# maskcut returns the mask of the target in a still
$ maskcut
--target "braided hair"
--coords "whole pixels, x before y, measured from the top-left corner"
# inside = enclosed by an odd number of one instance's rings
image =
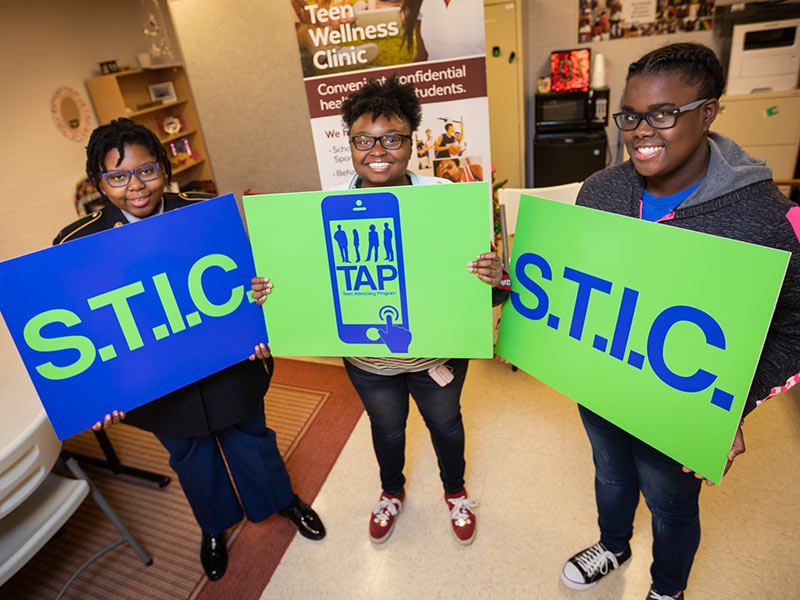
[[[171,180],[171,165],[162,144],[151,130],[126,118],[120,118],[98,127],[92,132],[87,148],[86,174],[93,183],[96,189],[101,190],[100,186],[102,175],[106,170],[104,160],[109,151],[116,149],[119,153],[118,166],[124,158],[124,145],[140,145],[144,147],[157,159],[164,171],[168,184]]]
[[[384,81],[371,79],[357,91],[349,95],[344,101],[341,108],[343,120],[349,131],[355,121],[364,114],[371,113],[373,121],[380,116],[388,118],[395,117],[409,123],[412,132],[418,128],[421,121],[421,105],[416,95],[415,87],[411,84],[401,84],[396,74]]]
[[[629,66],[626,81],[637,75],[667,73],[673,73],[679,76],[685,84],[697,87],[701,98],[718,98],[722,95],[725,85],[725,80],[722,66],[713,51],[704,45],[693,43],[675,43],[651,51]]]

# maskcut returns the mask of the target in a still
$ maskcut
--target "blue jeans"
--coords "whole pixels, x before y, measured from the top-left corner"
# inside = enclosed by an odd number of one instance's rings
[[[441,477],[446,493],[460,492],[464,487],[465,462],[464,458],[465,436],[459,401],[468,366],[468,359],[451,359],[447,364],[453,371],[454,379],[444,387],[439,386],[426,371],[416,372],[387,376],[370,373],[344,361],[347,372],[370,418],[374,450],[379,464],[382,487],[387,493],[396,494],[402,490],[405,480],[403,473],[405,454],[405,433],[409,407],[409,393],[413,397],[429,431],[437,458]]]
[[[682,472],[681,466],[675,461],[585,408],[579,405],[580,414],[592,446],[595,469],[595,490],[601,541],[608,550],[618,553],[626,549],[633,532],[633,521],[641,490],[652,516],[653,541],[651,575],[654,587],[661,593],[673,595],[685,589],[693,560],[700,541],[700,526],[698,504],[701,482],[691,474]]]

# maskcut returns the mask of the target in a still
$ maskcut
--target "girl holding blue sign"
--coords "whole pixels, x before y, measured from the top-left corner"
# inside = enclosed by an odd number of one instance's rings
[[[374,451],[379,464],[382,492],[370,516],[369,537],[374,544],[384,543],[390,536],[404,501],[405,430],[409,407],[409,394],[413,397],[429,430],[438,461],[453,533],[457,542],[463,545],[471,544],[476,533],[475,500],[469,497],[464,487],[465,461],[465,437],[460,405],[460,396],[467,372],[468,359],[393,357],[346,357],[344,364],[370,418]],[[384,81],[372,80],[347,98],[342,105],[343,120],[349,131],[353,166],[356,173],[349,183],[337,189],[371,188],[393,186],[449,184],[448,180],[420,176],[408,170],[408,163],[412,155],[412,135],[421,122],[421,106],[412,85],[402,85],[394,76]],[[501,284],[502,267],[495,251],[480,254],[468,263],[468,271],[495,288]],[[393,342],[402,347],[402,334],[407,334],[404,348],[408,349],[409,330],[393,325],[389,318],[380,339],[397,333],[396,340],[385,340],[390,349]],[[267,278],[253,278],[253,296],[261,304],[272,289]],[[506,288],[493,294],[496,304],[505,299]]]
[[[764,400],[792,386],[800,370],[800,240],[800,209],[781,194],[763,160],[752,158],[730,138],[708,131],[719,110],[719,100],[725,84],[722,67],[712,50],[697,44],[677,43],[650,52],[629,66],[621,110],[613,115],[631,159],[587,178],[576,201],[580,205],[792,252],[784,282],[745,407],[745,416]],[[561,572],[561,580],[572,589],[585,590],[630,559],[634,515],[641,490],[652,514],[654,543],[651,569],[652,583],[647,600],[682,599],[700,537],[698,500],[703,478],[580,405],[580,413],[593,450],[600,541],[569,558]],[[740,425],[729,454],[725,472],[745,447]]]
[[[114,411],[93,427],[96,431],[123,421],[153,433],[170,454],[170,465],[176,473],[202,531],[201,562],[209,580],[217,580],[224,575],[227,565],[225,531],[240,521],[245,513],[252,522],[263,521],[276,512],[292,520],[305,537],[318,540],[325,536],[325,529],[318,515],[294,494],[288,473],[278,450],[275,433],[265,425],[264,399],[273,371],[273,360],[264,344],[259,344],[250,358],[128,412]],[[111,204],[65,227],[53,242],[58,244],[190,205],[209,196],[204,194],[174,194],[163,191],[171,176],[171,168],[162,144],[150,130],[128,119],[122,118],[93,130],[87,148],[87,175]]]

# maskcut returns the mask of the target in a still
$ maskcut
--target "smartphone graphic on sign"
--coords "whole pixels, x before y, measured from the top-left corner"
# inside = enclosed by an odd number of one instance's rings
[[[408,315],[402,239],[398,199],[394,194],[386,192],[332,195],[324,198],[321,205],[330,277],[336,316],[338,336],[342,342],[357,344],[385,344],[392,353],[406,353],[411,339]]]

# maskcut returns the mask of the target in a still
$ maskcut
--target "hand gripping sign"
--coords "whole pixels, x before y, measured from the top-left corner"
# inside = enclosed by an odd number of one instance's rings
[[[265,324],[257,306],[249,304],[249,289],[254,270],[250,249],[233,195],[227,195],[0,263],[0,310],[59,439],[64,439],[87,428],[114,409],[127,411],[247,358],[255,344],[266,340]]]
[[[737,428],[790,256],[786,252],[539,198],[522,197],[511,262],[512,291],[510,301],[504,306],[496,352],[562,393],[712,481],[719,482]]]
[[[490,357],[492,353],[491,288],[467,271],[467,262],[490,247],[490,203],[486,182],[253,196],[243,199],[259,276],[269,277],[274,286],[263,307],[269,324],[272,351],[278,355],[440,357]]]

